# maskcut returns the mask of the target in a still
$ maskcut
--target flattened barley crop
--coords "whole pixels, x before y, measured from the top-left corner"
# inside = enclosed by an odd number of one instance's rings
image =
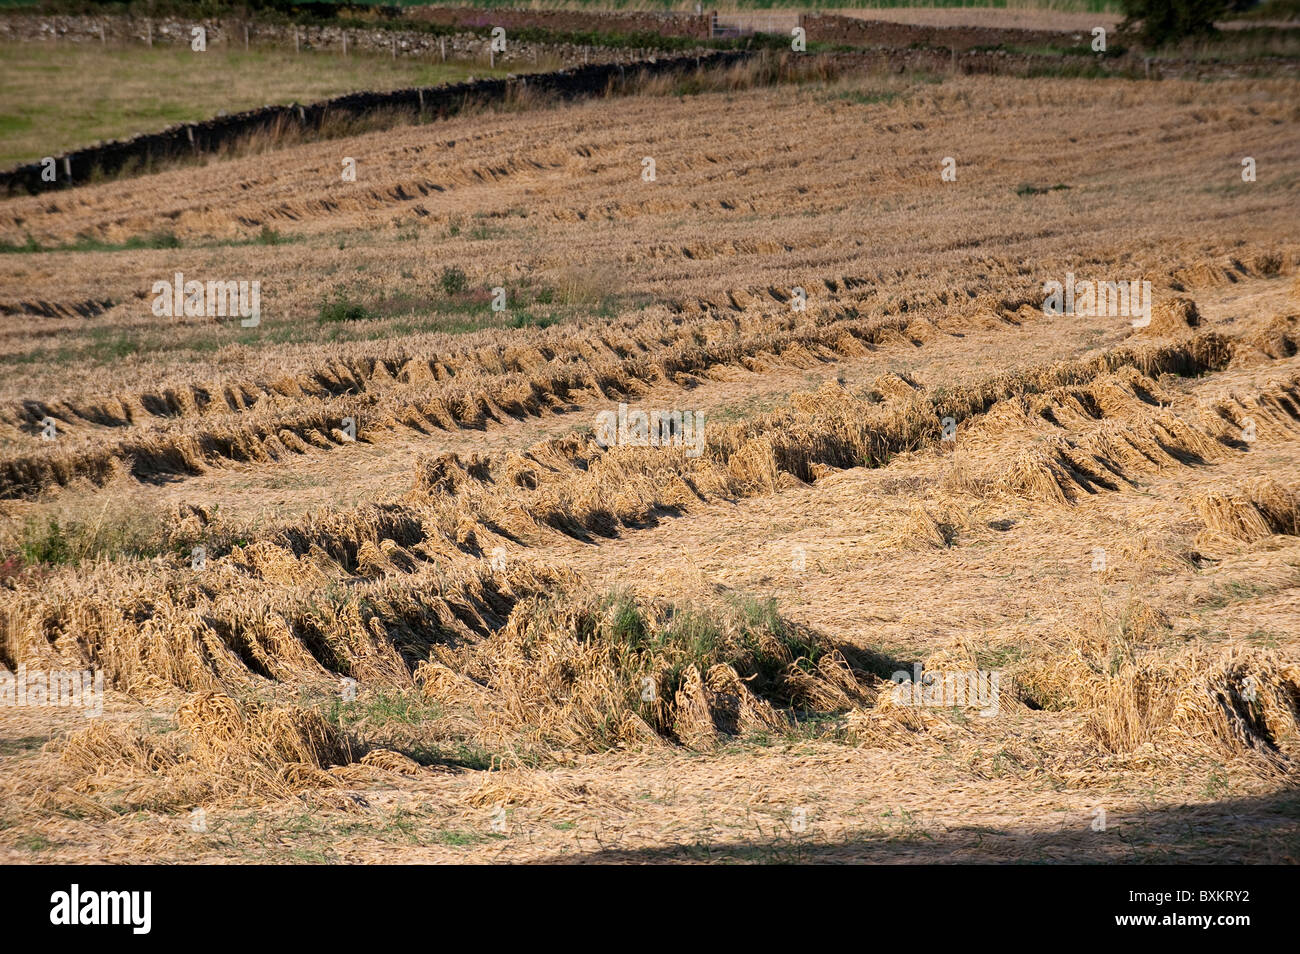
[[[811,74],[800,82],[757,87],[741,70],[688,90],[666,82],[626,97],[456,117],[0,203],[0,311],[0,473],[4,667],[102,670],[111,708],[147,706],[160,718],[68,727],[3,780],[27,829],[76,813],[116,831],[130,810],[284,810],[305,800],[336,817],[365,814],[356,793],[396,787],[474,827],[485,811],[507,805],[532,842],[443,832],[437,851],[555,857],[563,832],[630,818],[645,846],[670,844],[705,794],[739,813],[817,790],[826,834],[852,838],[861,801],[911,804],[933,827],[963,828],[983,804],[1015,802],[1039,828],[1084,804],[1204,803],[1212,776],[1245,797],[1294,787],[1297,757],[1300,407],[1295,179],[1276,171],[1300,159],[1293,81],[1158,82]],[[151,288],[176,275],[261,282],[262,318],[154,315]],[[1150,318],[1044,310],[1045,284],[1151,282]],[[600,413],[703,420],[700,442],[603,439]],[[1243,142],[1261,162],[1256,183],[1240,179]],[[340,180],[341,157],[357,159],[356,182]]]

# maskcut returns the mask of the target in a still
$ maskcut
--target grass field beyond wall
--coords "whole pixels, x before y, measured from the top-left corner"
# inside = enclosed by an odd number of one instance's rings
[[[231,113],[268,104],[309,103],[348,92],[434,85],[477,77],[505,75],[509,70],[490,70],[486,64],[463,62],[432,62],[356,53],[345,59],[336,53],[271,50],[244,51],[213,47],[201,55],[183,47],[127,47],[39,43],[5,43],[0,46],[0,166],[7,167],[106,140],[155,131],[178,122],[203,120],[222,112]]]

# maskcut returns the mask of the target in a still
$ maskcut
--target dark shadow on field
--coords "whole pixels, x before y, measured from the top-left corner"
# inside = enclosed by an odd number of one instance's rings
[[[816,809],[809,806],[806,834],[788,832],[766,840],[700,842],[642,849],[611,848],[583,854],[567,854],[540,862],[574,864],[634,863],[919,864],[1155,864],[1184,863],[1217,864],[1300,864],[1300,789],[1290,788],[1267,795],[1198,805],[1167,807],[1143,813],[1115,813],[1108,816],[1106,831],[1093,831],[1094,816],[1083,812],[1070,815],[1061,825],[1045,828],[994,828],[975,824],[944,829],[926,829],[919,814],[901,825],[898,819],[883,819],[877,831],[866,828],[840,841],[817,840]]]

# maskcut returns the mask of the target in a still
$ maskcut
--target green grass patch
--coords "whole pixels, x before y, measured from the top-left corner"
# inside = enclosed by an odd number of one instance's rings
[[[48,742],[49,738],[45,736],[25,736],[9,739],[0,738],[0,757],[17,755],[38,750]]]
[[[17,841],[18,846],[24,850],[35,853],[43,852],[55,847],[55,843],[46,836],[39,833],[26,833],[18,836]]]
[[[0,113],[0,167],[36,161],[97,142],[153,132],[179,122],[191,122],[271,104],[309,103],[360,90],[386,90],[460,82],[470,77],[503,76],[519,67],[489,69],[486,63],[437,61],[354,50],[345,60],[335,51],[268,47],[256,47],[251,50],[216,43],[200,55],[186,45],[90,43],[0,42],[6,93]],[[194,8],[194,15],[211,16],[213,10]],[[143,15],[160,16],[157,11],[138,11]]]
[[[345,729],[363,724],[369,727],[382,727],[395,725],[412,726],[438,720],[442,715],[441,707],[418,693],[404,692],[392,692],[379,690],[360,699],[347,702],[336,699],[325,713],[326,718]]]
[[[453,266],[444,268],[440,276],[440,285],[445,295],[449,297],[462,295],[469,289],[469,283],[466,274],[462,269]]]
[[[460,829],[438,831],[434,836],[436,840],[442,844],[454,847],[471,847],[495,839],[501,839],[507,836],[497,833],[471,831]]]
[[[319,307],[318,320],[323,323],[369,320],[380,316],[364,304],[355,301],[337,290],[332,298],[321,302]]]
[[[16,567],[44,567],[81,564],[93,561],[168,557],[188,562],[195,547],[203,546],[209,559],[229,552],[232,547],[246,542],[239,534],[214,522],[198,532],[177,528],[171,514],[161,506],[137,497],[109,496],[100,501],[48,505],[19,524],[15,520],[0,530],[0,565]]]

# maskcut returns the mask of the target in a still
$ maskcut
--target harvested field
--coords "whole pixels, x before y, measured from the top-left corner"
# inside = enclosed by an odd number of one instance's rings
[[[1003,7],[977,7],[965,5],[867,5],[835,11],[841,15],[864,19],[933,27],[979,27],[1027,30],[1074,30],[1087,32],[1097,25],[1109,30],[1115,28],[1123,18],[1117,4],[1017,3],[1010,3]]]
[[[0,530],[0,667],[104,673],[103,715],[56,707],[0,707],[0,859],[7,861],[467,861],[1296,862],[1300,736],[1300,259],[1300,102],[1294,80],[1146,81],[877,73],[762,61],[651,82],[635,94],[568,103],[530,102],[0,203]],[[259,312],[206,313],[207,282],[256,282]],[[1146,316],[1097,308],[1088,281],[1148,288]],[[1069,284],[1065,314],[1043,307],[1048,282]],[[645,436],[637,411],[665,420]]]

